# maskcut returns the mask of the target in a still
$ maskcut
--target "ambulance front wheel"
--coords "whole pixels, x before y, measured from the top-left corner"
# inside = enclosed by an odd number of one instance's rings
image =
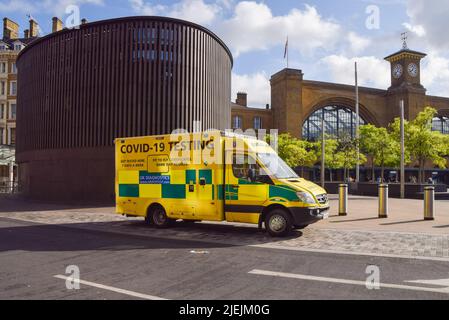
[[[152,224],[158,228],[166,228],[170,226],[172,224],[173,220],[169,218],[168,217],[166,213],[166,212],[162,206],[155,206],[150,210],[149,215],[150,215]]]
[[[281,209],[274,209],[268,213],[266,217],[265,222],[266,229],[271,236],[276,237],[281,237],[286,236],[290,234],[292,230],[292,220],[290,215],[285,211]]]

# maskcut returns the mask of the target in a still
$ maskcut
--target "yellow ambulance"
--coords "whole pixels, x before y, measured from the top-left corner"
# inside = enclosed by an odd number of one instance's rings
[[[257,224],[261,229],[263,224],[271,236],[286,236],[294,228],[299,229],[328,217],[329,205],[327,193],[323,188],[298,176],[276,153],[266,142],[247,136],[217,131],[206,131],[197,133],[187,133],[183,132],[167,135],[126,138],[115,139],[116,169],[116,213],[128,216],[143,216],[148,223],[161,228],[167,227],[175,221],[181,219],[188,222],[201,221],[224,221]]]

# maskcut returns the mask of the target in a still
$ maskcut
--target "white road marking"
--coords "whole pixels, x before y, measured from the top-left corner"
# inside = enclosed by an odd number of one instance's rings
[[[144,294],[132,291],[122,289],[96,283],[79,279],[79,280],[75,279],[62,275],[55,275],[54,277],[59,279],[66,280],[70,278],[70,280],[84,285],[98,288],[110,291],[135,297],[148,300],[169,300],[167,299],[155,296]]]
[[[445,287],[449,287],[449,279],[438,279],[434,280],[416,280],[406,281],[404,282],[413,283],[423,284],[432,285]]]
[[[366,287],[366,282],[362,281],[324,277],[305,275],[289,273],[277,272],[262,270],[254,269],[247,273],[251,274],[277,277],[290,278],[303,280],[323,282],[354,285],[362,286]],[[382,288],[386,288],[406,290],[420,291],[449,294],[449,288],[432,288],[413,286],[403,285],[397,284],[381,283],[380,286]]]
[[[443,257],[438,257],[416,256],[409,255],[389,254],[358,251],[329,250],[325,249],[321,249],[298,247],[285,246],[274,244],[263,244],[247,245],[250,247],[265,248],[281,250],[286,250],[302,252],[320,253],[329,254],[344,255],[365,256],[388,258],[408,259],[413,260],[436,261],[445,262],[449,262],[449,258]]]

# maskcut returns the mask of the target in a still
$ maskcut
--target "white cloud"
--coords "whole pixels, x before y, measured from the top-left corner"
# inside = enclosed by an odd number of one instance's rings
[[[348,36],[348,40],[351,50],[356,54],[361,52],[367,48],[369,45],[370,47],[371,42],[369,39],[362,37],[358,35],[354,32],[349,32]]]
[[[149,2],[145,2],[144,0],[129,0],[131,6],[136,13],[147,15],[162,15],[185,20],[201,24],[209,25],[215,20],[216,16],[220,9],[220,7],[216,4],[208,4],[201,0],[182,0],[169,6],[163,5],[153,5]]]
[[[292,9],[287,15],[281,16],[273,16],[270,8],[265,4],[252,1],[244,1],[239,3],[235,6],[233,15],[230,19],[223,21],[217,26],[218,32],[230,46],[235,56],[245,52],[260,50],[264,50],[276,46],[283,45],[288,34],[290,48],[297,50],[304,54],[311,54],[315,49],[322,48],[331,49],[339,39],[341,27],[336,23],[322,18],[314,7],[306,5],[304,10]]]
[[[423,61],[421,76],[423,85],[431,91],[430,94],[435,95],[439,95],[449,97],[449,59],[445,58],[434,53],[430,53],[428,57]]]
[[[242,91],[248,93],[248,105],[252,107],[264,107],[265,105],[270,103],[271,91],[269,80],[269,78],[266,73],[262,71],[252,74],[245,74],[241,75],[233,73],[232,76],[232,100],[234,101],[238,92]]]
[[[403,26],[409,31],[415,34],[419,37],[424,37],[426,34],[426,32],[423,26],[421,25],[412,25],[408,23],[403,23]]]
[[[434,0],[430,1],[426,0],[407,0],[407,14],[410,18],[409,26],[412,26],[412,30],[418,31],[426,34],[426,39],[433,47],[441,49],[449,49],[449,37],[445,36],[449,27],[449,1],[445,0]]]
[[[357,60],[358,68],[358,77],[359,85],[379,88],[384,89],[388,88],[390,84],[390,68],[389,63],[376,57],[368,56],[350,58],[340,55],[331,55],[321,59],[319,63],[327,70],[330,72],[331,80],[340,83],[354,85],[355,80],[354,73],[354,64]]]

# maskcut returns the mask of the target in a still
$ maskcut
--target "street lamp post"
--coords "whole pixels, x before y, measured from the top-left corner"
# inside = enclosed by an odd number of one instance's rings
[[[405,143],[404,122],[404,100],[400,100],[400,134],[401,138],[400,138],[401,149],[400,170],[400,195],[401,199],[405,199]]]
[[[357,62],[355,62],[355,83],[356,99],[356,103],[355,107],[356,113],[355,133],[356,141],[356,152],[357,156],[356,163],[356,183],[360,183],[360,163],[359,165],[360,160],[359,139],[359,94],[358,81],[358,77]]]
[[[321,129],[322,135],[321,148],[322,146],[321,155],[321,185],[324,189],[325,185],[325,134],[324,115],[324,109],[322,110]]]
[[[9,191],[11,194],[14,193],[14,163],[11,161],[9,164],[9,173],[10,189]]]

